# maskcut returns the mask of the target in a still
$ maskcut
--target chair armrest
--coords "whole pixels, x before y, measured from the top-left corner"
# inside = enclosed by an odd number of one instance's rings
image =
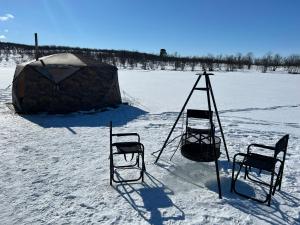
[[[237,156],[241,156],[246,157],[248,155],[245,153],[237,153],[236,155],[235,153],[233,160],[234,158],[234,162]]]
[[[140,137],[138,133],[115,133],[111,135],[114,136],[120,137],[125,136],[137,136],[138,138],[138,142],[140,142]]]
[[[255,147],[262,148],[271,150],[275,150],[276,148],[273,146],[269,146],[260,144],[252,143],[254,144],[250,144],[247,149],[247,153],[251,152],[250,151],[250,149],[252,146]]]

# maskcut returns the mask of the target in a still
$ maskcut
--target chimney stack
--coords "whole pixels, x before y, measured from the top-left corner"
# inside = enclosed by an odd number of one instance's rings
[[[36,32],[35,34],[35,58],[37,62],[39,57],[38,54],[38,37]]]

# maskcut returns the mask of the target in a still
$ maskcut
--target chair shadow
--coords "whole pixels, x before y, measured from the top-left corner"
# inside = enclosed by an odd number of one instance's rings
[[[231,174],[232,162],[228,162],[227,160],[220,160],[219,163],[220,174],[220,178],[223,202],[240,211],[250,215],[260,220],[270,224],[297,224],[297,219],[290,217],[282,210],[280,202],[276,199],[276,195],[286,200],[290,207],[297,208],[300,200],[294,196],[282,191],[275,193],[275,197],[272,197],[271,205],[270,207],[265,204],[258,203],[238,195],[230,191],[231,183]],[[168,161],[161,160],[157,165],[173,174],[176,178],[181,180],[181,181],[199,188],[205,188],[216,193],[216,198],[218,198],[218,192],[217,179],[214,165],[210,164],[198,163],[202,165],[197,166],[193,163],[185,163],[184,165],[178,164],[171,165]],[[257,191],[262,192],[259,194],[266,194],[264,187],[259,187],[261,190],[254,189],[252,183],[245,182],[242,177],[236,181],[236,186],[237,190],[250,196],[255,196]],[[210,178],[205,181],[203,186],[196,181],[207,178],[208,177]],[[195,170],[198,172],[191,172]]]
[[[227,177],[221,177],[220,180],[222,193],[222,197],[224,197],[227,199],[233,199],[241,201],[243,201],[247,200],[247,199],[235,194],[230,192],[231,182],[231,178]],[[251,186],[244,182],[240,180],[237,180],[236,182],[236,186],[238,190],[250,196],[255,196],[255,192],[253,188]],[[208,180],[205,184],[205,187],[214,192],[218,194],[217,180],[215,179]]]
[[[299,224],[299,219],[300,214],[298,215],[298,219],[290,217],[286,212],[282,210],[280,202],[275,199],[277,198],[272,198],[271,202],[271,206],[267,206],[266,204],[258,203],[244,198],[244,201],[236,200],[238,199],[226,199],[226,203],[239,210],[245,213],[245,214],[249,214],[253,217],[257,218],[259,220],[264,221],[268,224]],[[280,195],[282,196],[286,194],[285,192],[281,191],[275,194],[276,195]],[[300,199],[297,199],[298,202]]]
[[[116,108],[110,108],[106,111],[98,111],[90,113],[88,112],[79,112],[67,114],[36,114],[30,115],[20,114],[21,117],[44,128],[56,128],[65,127],[71,131],[72,131],[71,127],[96,127],[107,126],[109,123],[109,121],[113,121],[114,126],[120,126],[124,125],[140,116],[147,114],[147,112],[143,110],[133,106],[123,104]]]
[[[176,221],[185,219],[185,215],[183,211],[176,205],[172,201],[169,196],[174,194],[172,190],[168,188],[160,181],[147,172],[145,172],[146,177],[145,177],[147,181],[142,183],[127,183],[119,184],[114,187],[117,192],[135,209],[142,218],[150,224],[159,225],[163,224],[167,221]],[[162,215],[159,209],[162,209],[167,207],[168,211],[172,211],[172,214],[168,215]],[[174,215],[174,210],[169,210],[170,208],[174,208],[178,215]],[[117,176],[119,180],[123,179],[119,176]],[[142,201],[142,204],[138,203]]]
[[[271,205],[270,207],[265,204],[254,202],[256,201],[249,200],[238,195],[230,192],[231,182],[231,177],[221,177],[221,182],[222,194],[225,199],[226,203],[239,210],[247,214],[251,214],[252,216],[264,221],[270,224],[281,224],[285,223],[290,224],[298,224],[297,219],[292,218],[287,215],[286,212],[282,211],[280,202],[272,195]],[[242,177],[236,181],[236,187],[238,191],[250,196],[254,196],[256,195],[255,191],[253,187],[254,185],[251,181],[249,186],[249,183],[244,182]],[[300,201],[300,199],[285,192],[281,190],[276,192],[275,196],[277,195],[286,200],[290,207],[294,207],[297,208]],[[219,161],[219,168],[225,171],[228,176],[232,172],[228,170],[232,168],[232,163],[225,160],[221,160],[223,161]],[[212,180],[204,185],[209,189],[217,193],[218,193],[217,184],[217,180]],[[259,189],[262,189],[258,191],[266,195],[268,190],[264,186],[256,185]],[[276,215],[277,212],[280,215]],[[244,170],[243,172],[242,175],[244,174]]]

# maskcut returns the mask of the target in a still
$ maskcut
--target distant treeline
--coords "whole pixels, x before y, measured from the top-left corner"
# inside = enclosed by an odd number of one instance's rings
[[[117,50],[97,49],[73,47],[50,45],[52,46],[39,46],[39,57],[57,53],[71,53],[87,55],[87,56],[92,57],[96,60],[114,65],[120,68],[152,70],[190,70],[192,71],[205,69],[211,71],[219,70],[232,71],[249,69],[257,69],[264,73],[268,71],[275,71],[279,68],[291,73],[300,73],[300,55],[291,55],[287,57],[283,57],[278,54],[267,53],[264,57],[255,57],[251,52],[244,55],[240,53],[233,55],[210,55],[198,57],[182,57],[176,54],[167,54],[167,50],[163,49],[157,54],[142,53],[137,51]],[[5,42],[0,42],[0,62],[3,60],[9,61],[11,55],[15,55],[14,60],[19,63],[35,58],[35,47],[32,45],[28,45]]]

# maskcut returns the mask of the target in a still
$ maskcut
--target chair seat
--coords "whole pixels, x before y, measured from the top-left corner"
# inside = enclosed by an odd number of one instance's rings
[[[187,133],[198,134],[211,134],[211,129],[202,129],[187,127]]]
[[[251,153],[246,156],[245,155],[245,159],[244,164],[247,166],[253,167],[259,169],[265,170],[270,172],[274,169],[276,162],[276,160],[272,157],[262,155],[253,153]]]
[[[116,142],[111,145],[116,147],[118,152],[121,153],[141,153],[142,151],[142,144],[138,142]]]

